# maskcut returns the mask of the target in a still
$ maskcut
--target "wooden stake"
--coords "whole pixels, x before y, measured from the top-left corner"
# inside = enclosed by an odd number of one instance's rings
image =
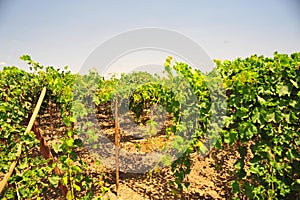
[[[46,93],[46,87],[44,87],[41,93],[38,101],[35,108],[33,113],[31,117],[27,127],[25,131],[25,134],[30,132],[31,130],[33,125],[40,108],[43,100]],[[9,178],[12,174],[14,169],[21,154],[21,148],[22,146],[20,142],[18,145],[17,157],[16,160],[12,162],[8,172],[7,173],[4,177],[2,181],[0,183],[0,194],[1,194],[5,186],[6,185]]]
[[[18,144],[18,147],[17,156],[16,160],[12,162],[8,172],[6,174],[3,179],[0,183],[0,194],[1,194],[5,186],[6,185],[9,178],[11,176],[16,165],[21,153],[21,144]]]
[[[115,160],[116,158],[116,187],[117,199],[119,196],[119,158],[120,142],[119,126],[118,117],[118,96],[116,96],[115,103],[115,141],[116,155]]]
[[[46,93],[46,87],[44,87],[41,93],[38,101],[35,108],[33,113],[31,117],[28,125],[25,131],[25,133],[29,133],[31,130],[37,115],[41,106],[41,105]]]
[[[50,128],[49,126],[50,130],[50,133],[52,136],[53,132],[53,123],[52,110],[53,109],[52,106],[51,96],[49,100],[49,105],[48,110],[49,114]]]
[[[50,159],[48,164],[51,165],[52,165],[53,162],[55,162],[54,159],[53,154],[52,156],[51,150],[43,136],[42,133],[38,127],[38,123],[35,121],[33,125],[32,130],[35,134],[37,139],[40,141],[40,151],[44,159]],[[59,188],[62,192],[65,197],[68,191],[68,189],[67,187],[63,185],[61,180],[59,180],[58,188],[59,186]],[[53,171],[56,175],[63,176],[63,174],[57,166],[55,166],[53,170]]]

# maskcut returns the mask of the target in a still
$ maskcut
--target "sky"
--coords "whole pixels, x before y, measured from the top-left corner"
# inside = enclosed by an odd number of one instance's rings
[[[153,27],[175,31],[190,38],[202,47],[211,59],[231,60],[239,57],[244,58],[254,54],[271,57],[276,50],[280,53],[287,53],[300,52],[300,0],[177,0],[153,0],[149,1],[141,0],[106,1],[98,0],[66,0],[62,1],[54,0],[0,0],[0,67],[6,65],[10,66],[14,65],[28,70],[28,65],[19,59],[20,55],[28,54],[36,61],[46,66],[62,67],[67,66],[74,72],[79,71],[87,58],[102,43],[119,34],[131,30],[148,27]],[[137,56],[130,55],[126,60],[126,65],[130,65]],[[157,59],[161,59],[158,55]]]

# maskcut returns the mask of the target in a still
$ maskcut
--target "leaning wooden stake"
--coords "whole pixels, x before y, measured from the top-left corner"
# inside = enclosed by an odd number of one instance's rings
[[[35,108],[33,113],[31,117],[27,127],[25,131],[25,133],[29,133],[31,130],[37,115],[41,106],[43,100],[46,93],[46,87],[44,87],[41,93],[38,101]],[[0,183],[0,194],[1,194],[5,186],[6,185],[9,178],[12,174],[19,158],[21,154],[21,143],[19,143],[18,146],[18,151],[16,160],[12,162],[8,172],[7,173],[4,177],[2,181]]]
[[[116,155],[115,160],[116,158],[116,190],[117,198],[119,195],[119,157],[120,141],[119,127],[118,116],[118,96],[116,96],[115,105],[115,141]]]
[[[54,161],[55,163],[54,159],[53,154],[52,156],[51,150],[43,136],[42,133],[38,127],[39,126],[37,122],[35,121],[33,125],[32,130],[35,134],[37,139],[40,141],[40,151],[44,159],[49,159],[48,165],[52,165]],[[68,188],[64,185],[63,185],[61,180],[59,180],[59,182],[58,186],[61,191],[62,192],[65,197],[68,191]],[[64,175],[56,165],[53,170],[54,174],[58,175],[62,177]]]
[[[12,162],[8,172],[6,174],[3,179],[0,183],[0,194],[1,194],[5,186],[6,185],[9,178],[11,176],[16,165],[19,157],[20,157],[21,151],[21,144],[19,144],[18,147],[17,156],[16,160]]]

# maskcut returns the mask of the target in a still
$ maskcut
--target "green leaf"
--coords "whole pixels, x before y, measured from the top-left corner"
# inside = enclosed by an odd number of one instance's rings
[[[225,116],[224,119],[224,124],[226,128],[227,126],[227,129],[230,125],[230,124],[234,123],[233,119],[233,115],[232,114],[229,118],[229,116]]]
[[[74,183],[73,186],[76,191],[81,191],[81,190],[80,186],[79,186]]]
[[[22,159],[22,162],[19,162],[18,167],[20,169],[24,169],[28,167],[28,158],[24,157],[26,158]]]
[[[68,191],[66,197],[67,200],[73,200],[73,197],[71,191]]]
[[[234,180],[231,185],[232,189],[232,192],[235,193],[239,193],[240,191],[240,186],[238,181],[236,180]]]
[[[290,82],[298,89],[299,87],[297,82],[291,79],[290,78]]]
[[[28,55],[24,55],[20,57],[21,60],[26,61],[30,61],[31,59],[32,58]]]
[[[266,121],[269,122],[273,122],[271,121],[275,122],[275,114],[273,111],[272,113],[268,113],[266,116]]]
[[[241,107],[237,109],[236,115],[240,117],[242,119],[247,118],[249,113],[249,110],[248,109],[244,107]]]
[[[53,145],[52,146],[52,147],[55,153],[58,153],[62,151],[62,144],[58,143]]]
[[[110,191],[110,188],[109,188],[102,186],[101,189],[102,194],[104,194],[109,191]]]
[[[276,85],[276,93],[279,94],[280,97],[283,96],[287,95],[290,96],[290,92],[288,86],[284,85]]]
[[[59,182],[60,178],[59,176],[50,176],[52,177],[48,177],[48,179],[51,185],[55,186],[56,187],[57,187]]]
[[[199,148],[199,152],[202,154],[206,154],[208,152],[208,148],[204,145],[201,145]]]
[[[68,130],[67,133],[68,137],[72,137],[73,136],[73,132],[70,130]]]
[[[82,147],[83,145],[83,143],[81,139],[75,139],[74,141],[74,145],[76,145],[78,147]]]
[[[238,138],[238,132],[236,130],[232,129],[231,129],[229,133],[230,142],[228,143],[232,144],[236,143],[235,142]]]
[[[221,149],[222,147],[222,138],[220,137],[219,136],[216,142],[215,146],[217,149]]]
[[[74,142],[73,138],[67,138],[65,141],[66,145],[69,147],[73,147]]]
[[[187,189],[188,188],[190,184],[190,182],[185,182],[184,185]]]
[[[248,170],[248,172],[252,173],[253,174],[260,175],[261,173],[260,169],[256,166],[250,166]]]
[[[259,111],[257,107],[255,107],[254,111],[253,109],[252,121],[255,123],[260,123],[259,116]]]
[[[261,98],[263,97],[257,96],[258,100],[258,102],[262,103],[262,104],[266,102],[265,99]]]
[[[251,199],[253,198],[252,188],[248,182],[247,180],[243,185],[245,192],[246,196]]]
[[[82,169],[78,166],[73,166],[72,168],[74,172],[81,173],[82,171]]]
[[[66,186],[68,185],[68,176],[66,175],[64,176],[63,176],[62,180],[62,184]]]
[[[287,157],[290,161],[294,159],[295,157],[291,149],[288,149],[286,153]]]
[[[172,157],[168,155],[163,155],[161,159],[162,164],[166,166],[170,166],[172,162]]]

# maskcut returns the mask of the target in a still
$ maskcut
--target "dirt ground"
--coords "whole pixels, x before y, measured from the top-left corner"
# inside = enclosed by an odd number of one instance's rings
[[[192,157],[193,163],[191,172],[188,176],[187,180],[191,183],[188,189],[185,189],[183,193],[176,193],[168,184],[169,181],[174,179],[169,168],[165,168],[159,171],[152,173],[151,179],[148,174],[132,174],[120,173],[120,184],[119,199],[133,199],[137,200],[144,199],[230,199],[231,194],[229,186],[229,182],[233,179],[234,173],[233,163],[236,158],[235,152],[227,153],[230,151],[221,151],[215,156],[213,152],[206,157],[199,157],[196,153]],[[107,180],[112,181],[110,186],[112,190],[104,196],[112,199],[116,199],[114,179],[115,171],[106,171],[107,176]],[[216,163],[214,157],[218,159],[219,163]]]
[[[111,168],[115,164],[113,156],[115,151],[113,146],[114,140],[114,123],[112,115],[107,106],[101,106],[97,117],[101,128],[103,137],[106,139],[100,148],[92,150],[88,146],[79,153],[80,157],[88,164],[88,174],[97,182],[102,182],[102,185],[110,190],[103,195],[100,187],[94,188],[96,195],[102,196],[102,199],[125,199],[123,200],[131,199],[135,200],[146,199],[231,199],[230,181],[234,179],[234,174],[235,170],[233,165],[238,156],[237,151],[232,147],[225,146],[222,150],[218,150],[212,149],[208,155],[201,156],[197,153],[192,153],[192,169],[187,178],[191,185],[181,193],[174,186],[170,186],[169,181],[174,180],[170,167],[160,168],[155,166],[153,170],[149,168],[144,168],[143,172],[137,174],[135,170],[138,164],[139,155],[159,151],[167,141],[165,134],[166,122],[160,127],[156,135],[149,137],[136,137],[132,130],[126,128],[126,122],[123,120],[123,129],[121,129],[121,149],[128,153],[132,162],[128,164],[128,161],[120,159],[120,164],[122,169],[131,168],[124,172],[120,171],[119,197],[116,196],[116,188],[115,169]],[[59,114],[51,114],[56,123],[50,125],[49,114],[45,114],[40,121],[44,133],[48,136],[47,141],[50,146],[55,143],[65,129],[60,120]],[[62,199],[59,192],[55,195],[51,195],[53,199]],[[53,125],[51,135],[49,127]],[[150,162],[149,167],[153,167]],[[122,165],[123,161],[127,163]],[[106,148],[106,152],[102,151]],[[49,195],[45,198],[49,199]]]

